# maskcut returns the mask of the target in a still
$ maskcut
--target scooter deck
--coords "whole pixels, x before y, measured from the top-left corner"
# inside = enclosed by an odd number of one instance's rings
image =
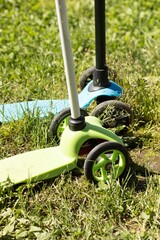
[[[58,113],[69,106],[69,101],[68,99],[65,99],[61,100],[37,100],[33,101],[12,103],[4,104],[0,105],[0,122],[2,123],[17,120],[23,117],[25,113],[29,113],[33,116],[37,116],[37,112],[40,118],[46,116],[50,113],[53,113],[54,115]],[[110,96],[119,97],[122,93],[122,88],[115,83],[111,81],[110,82],[110,86],[96,91],[90,91],[88,90],[90,85],[94,81],[90,81],[82,91],[80,92],[78,96],[79,100],[79,104],[81,108],[87,108],[94,99],[100,96]]]
[[[63,173],[68,172],[77,167],[77,161],[79,152],[82,146],[87,140],[92,139],[103,139],[107,141],[115,141],[123,144],[122,140],[116,135],[112,132],[107,129],[103,128],[99,119],[95,117],[91,116],[87,116],[85,119],[86,126],[80,131],[74,131],[70,130],[69,126],[66,127],[61,137],[60,145],[58,146],[47,148],[35,150],[0,160],[0,184],[4,184],[8,180],[14,185],[25,182],[38,181],[56,177]]]
[[[28,101],[13,103],[9,103],[1,105],[0,106],[0,122],[4,123],[5,122],[9,122],[15,120],[21,119],[26,113],[31,114],[33,117],[37,115],[41,118],[48,115],[50,113],[56,114],[57,113],[69,106],[69,103],[67,99],[62,99],[64,100],[40,100]]]
[[[14,185],[20,183],[24,182],[37,181],[43,180],[51,178],[58,176],[63,173],[67,172],[75,168],[76,166],[76,159],[72,157],[73,158],[69,157],[63,155],[60,150],[58,145],[55,147],[40,149],[20,154],[1,160],[0,161],[0,182],[4,184],[7,180],[14,184]]]

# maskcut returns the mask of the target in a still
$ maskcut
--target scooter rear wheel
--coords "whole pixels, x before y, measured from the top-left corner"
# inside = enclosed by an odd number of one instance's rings
[[[96,183],[102,181],[106,183],[109,181],[119,179],[122,184],[122,179],[126,180],[125,179],[130,172],[131,160],[131,159],[128,152],[124,146],[119,143],[115,142],[103,142],[98,145],[91,150],[86,159],[84,165],[84,173],[87,179],[92,182]]]
[[[126,131],[128,126],[133,123],[134,115],[133,117],[133,112],[130,107],[126,104],[119,101],[113,100],[108,100],[110,101],[105,101],[96,106],[92,112],[91,111],[91,115],[99,118],[102,122],[102,126],[108,129],[112,128],[112,132],[113,131],[115,127],[115,133],[120,135]]]

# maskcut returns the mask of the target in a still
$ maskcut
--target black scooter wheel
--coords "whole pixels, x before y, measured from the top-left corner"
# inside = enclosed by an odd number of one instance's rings
[[[115,142],[103,142],[98,145],[91,150],[86,159],[84,165],[84,173],[87,179],[92,182],[97,183],[101,181],[105,182],[113,180],[119,179],[121,183],[125,180],[126,177],[130,175],[131,159],[128,152],[124,146],[119,143]]]
[[[80,89],[83,90],[88,83],[92,80],[93,80],[93,76],[94,68],[96,67],[93,66],[84,71],[80,79]]]
[[[117,128],[117,131],[119,130],[120,131],[126,127],[133,123],[134,115],[133,117],[133,112],[129,106],[129,105],[126,104],[119,101],[113,100],[108,100],[110,101],[105,101],[96,106],[92,112],[91,111],[91,115],[99,118],[102,122],[102,126],[109,129],[109,128],[114,129],[112,128]],[[114,131],[117,133],[116,131],[116,130]]]
[[[92,80],[93,80],[93,74],[95,67],[93,66],[84,71],[80,79],[80,89],[83,90],[88,83]],[[116,72],[112,69],[108,68],[109,79],[114,80],[115,80],[117,76]]]

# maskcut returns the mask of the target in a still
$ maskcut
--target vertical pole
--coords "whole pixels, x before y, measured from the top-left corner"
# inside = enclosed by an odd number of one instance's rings
[[[97,90],[100,88],[104,88],[109,86],[108,73],[108,68],[106,64],[106,48],[105,43],[106,45],[105,36],[105,0],[94,0],[95,8],[95,38],[96,58],[96,65],[94,70],[93,79],[93,90],[95,86]]]
[[[103,69],[105,66],[106,62],[106,58],[105,35],[105,0],[95,0],[95,36],[96,54],[96,69]]]
[[[68,22],[67,12],[66,5],[66,1],[64,0],[55,0],[56,5],[56,9],[58,21],[60,35],[62,50],[64,64],[65,70],[66,79],[68,91],[69,98],[71,111],[71,117],[74,119],[76,119],[80,117],[80,111],[78,97],[78,93],[77,91],[75,78],[74,65],[72,53],[72,49],[71,45],[69,29]]]

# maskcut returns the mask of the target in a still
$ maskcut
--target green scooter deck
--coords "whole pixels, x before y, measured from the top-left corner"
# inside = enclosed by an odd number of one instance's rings
[[[122,140],[112,132],[102,127],[101,123],[99,119],[92,116],[87,116],[85,119],[86,125],[83,130],[77,131],[71,131],[67,125],[61,137],[60,145],[55,147],[48,148],[35,150],[7,158],[0,161],[0,184],[4,183],[8,180],[14,185],[25,182],[45,180],[51,178],[58,176],[63,173],[65,173],[77,167],[77,163],[78,155],[80,149],[84,142],[90,139],[103,139],[109,141],[116,141],[123,144]]]
[[[59,146],[55,147],[53,147],[44,149],[40,149],[29,152],[28,152],[4,159],[5,160],[0,160],[0,182],[4,182],[8,180],[12,183],[16,184],[29,181],[38,181],[48,179],[69,171],[75,168],[76,166],[76,159],[69,157],[63,155],[59,148]]]

